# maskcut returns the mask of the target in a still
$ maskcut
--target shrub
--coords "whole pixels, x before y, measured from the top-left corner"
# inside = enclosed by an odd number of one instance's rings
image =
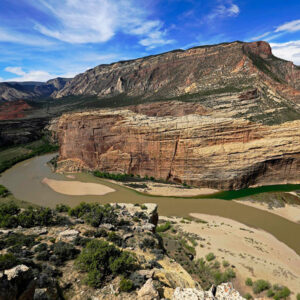
[[[228,267],[230,265],[228,261],[224,260],[222,263],[223,267]]]
[[[45,251],[49,248],[48,247],[46,243],[42,243],[40,244],[34,248],[34,252],[40,252]]]
[[[9,192],[4,186],[0,185],[0,197],[6,197],[9,193]]]
[[[288,297],[290,295],[291,291],[286,287],[282,287],[280,290],[275,293],[274,298],[276,300],[283,299],[284,297],[284,299]]]
[[[36,259],[40,261],[48,261],[50,257],[50,255],[48,251],[46,249],[45,251],[41,251],[36,255]]]
[[[275,295],[274,291],[271,289],[270,288],[267,292],[267,297],[271,298],[272,297]]]
[[[0,241],[0,250],[3,249],[10,247],[18,246],[22,247],[23,246],[30,248],[36,243],[35,240],[35,236],[31,235],[26,235],[19,233],[11,233],[11,234],[6,237],[7,238],[2,238]]]
[[[244,296],[245,299],[249,300],[253,298],[251,294],[247,293],[244,295]]]
[[[54,225],[54,220],[53,211],[49,208],[39,208],[35,209],[31,207],[29,207],[29,208],[20,213],[17,218],[18,218],[18,224],[23,227],[28,228],[36,226],[47,226]]]
[[[126,275],[137,267],[135,261],[133,257],[130,253],[120,250],[113,245],[105,241],[99,240],[91,240],[86,246],[78,257],[76,261],[76,265],[81,271],[88,272],[87,281],[88,284],[93,287],[100,287],[105,280],[107,276],[114,276],[117,274]]]
[[[70,208],[69,206],[62,204],[57,204],[55,209],[56,211],[61,213],[66,212],[68,212]]]
[[[13,267],[18,264],[18,260],[17,259],[13,254],[9,253],[5,254],[0,254],[0,271],[3,271],[4,273],[4,270],[9,269]]]
[[[120,282],[119,290],[122,292],[131,292],[129,291],[133,290],[133,286],[134,287],[133,283],[130,279],[122,278]]]
[[[95,227],[99,227],[100,224],[107,223],[115,225],[119,224],[118,223],[118,217],[114,209],[111,205],[107,204],[102,206],[96,203],[92,204],[88,204],[88,203],[83,202],[74,208],[69,210],[69,215],[78,218],[84,218],[87,223]]]
[[[143,249],[152,249],[154,248],[156,244],[154,239],[150,238],[145,238],[142,242],[140,246]]]
[[[64,263],[62,262],[76,258],[79,252],[73,245],[65,242],[59,241],[59,242],[52,245],[51,244],[51,249],[53,252],[53,253],[57,258],[57,263],[55,264],[60,265]]]
[[[147,210],[147,206],[143,204],[139,206],[141,207],[142,210]]]
[[[298,293],[296,297],[297,297],[297,300],[300,300],[300,293]]]
[[[253,284],[253,282],[251,278],[247,278],[245,282],[246,285],[248,286],[252,286]]]
[[[213,254],[215,253],[210,252],[212,253],[208,253],[206,256],[206,260],[208,261],[211,261],[215,259],[217,257]]]
[[[270,288],[271,286],[269,282],[264,280],[258,280],[253,283],[253,290],[255,294],[257,294]]]
[[[170,229],[171,228],[171,224],[169,221],[159,226],[157,226],[156,231],[157,232],[164,232]]]
[[[121,246],[123,242],[123,240],[119,235],[114,232],[109,232],[107,238],[108,241],[112,242],[118,246]]]

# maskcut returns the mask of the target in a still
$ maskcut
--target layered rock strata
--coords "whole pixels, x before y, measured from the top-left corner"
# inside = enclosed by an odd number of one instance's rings
[[[238,189],[253,185],[289,183],[300,183],[300,121],[287,122],[280,125],[268,126],[242,119],[224,118],[205,113],[171,116],[155,117],[127,110],[101,110],[98,111],[63,115],[56,124],[56,130],[60,146],[60,154],[58,164],[58,171],[74,171],[84,169],[116,173],[125,173],[143,176],[151,176],[160,179],[192,185],[222,189]]]

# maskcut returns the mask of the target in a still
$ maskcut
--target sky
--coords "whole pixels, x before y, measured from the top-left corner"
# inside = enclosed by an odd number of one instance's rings
[[[55,77],[72,77],[100,64],[136,58],[180,48],[185,49],[199,45],[214,44],[223,42],[264,40],[270,43],[275,55],[300,65],[300,0],[132,0],[0,0],[0,81],[45,81]]]

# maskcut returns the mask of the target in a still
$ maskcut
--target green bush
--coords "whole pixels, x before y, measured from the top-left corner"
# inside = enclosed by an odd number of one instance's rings
[[[222,263],[223,267],[228,267],[230,265],[228,261],[224,260]]]
[[[35,241],[35,236],[31,235],[26,235],[19,233],[11,233],[5,238],[1,238],[0,241],[0,250],[10,247],[23,246],[30,248],[37,243]]]
[[[55,224],[54,219],[53,211],[49,208],[39,208],[35,209],[31,207],[29,207],[23,211],[17,216],[18,220],[18,224],[23,227],[28,228],[36,226],[50,226]]]
[[[90,204],[83,202],[74,208],[69,210],[69,215],[78,218],[84,218],[87,223],[95,227],[99,227],[100,224],[108,223],[110,224],[117,225],[118,223],[118,216],[115,211],[115,210],[112,206],[108,204],[102,205],[96,203]]]
[[[270,288],[271,286],[269,282],[264,280],[258,280],[253,283],[253,290],[255,294],[257,294]]]
[[[13,202],[7,202],[9,203],[4,203],[0,204],[0,227],[9,228],[17,227],[18,225],[16,217],[20,210],[17,205]],[[0,187],[1,189],[1,185]]]
[[[59,241],[59,242],[52,245],[51,246],[51,250],[52,250],[54,255],[57,257],[57,261],[56,264],[59,265],[63,264],[65,261],[75,259],[79,252],[73,245],[65,242]]]
[[[86,280],[89,285],[93,287],[100,287],[103,283],[107,277],[115,276],[116,274],[125,276],[137,268],[134,257],[130,253],[120,250],[113,245],[105,241],[99,240],[91,240],[86,246],[78,257],[76,261],[76,265],[81,271],[88,272],[87,280]]]
[[[117,174],[105,172],[95,171],[94,170],[93,175],[100,178],[110,179],[118,181],[125,181],[132,178],[133,176],[129,174],[125,174],[117,173]]]
[[[37,252],[35,253],[45,251],[48,249],[48,245],[46,243],[42,243],[38,245],[34,248],[34,252]]]
[[[40,261],[48,261],[50,257],[50,255],[48,251],[46,249],[45,251],[41,251],[36,255],[36,259]]]
[[[9,269],[17,265],[18,264],[18,260],[17,259],[13,254],[9,253],[5,254],[0,254],[0,271],[5,271],[3,270]]]
[[[2,185],[0,185],[0,197],[7,197],[5,196],[9,195],[9,191]]]
[[[68,212],[70,208],[69,206],[62,204],[57,204],[55,209],[56,211],[61,213],[66,212]]]
[[[300,293],[298,293],[296,297],[298,299],[296,300],[300,300]]]
[[[253,298],[251,294],[247,293],[244,295],[244,296],[245,299],[249,300]]]
[[[147,210],[147,206],[143,204],[140,206],[142,210]]]
[[[119,235],[114,232],[109,232],[107,238],[108,241],[112,242],[118,246],[121,246],[123,242],[123,240]]]
[[[217,257],[213,254],[215,253],[210,252],[212,253],[208,253],[206,256],[206,260],[208,261],[211,261],[215,259]]]
[[[134,286],[132,280],[124,278],[122,278],[120,282],[119,290],[122,292],[128,292],[132,291]]]
[[[290,295],[291,291],[286,287],[282,287],[280,290],[275,293],[274,298],[275,300],[284,299],[288,297]]]
[[[164,232],[170,229],[171,228],[171,224],[169,221],[161,225],[156,227],[156,232]]]
[[[253,284],[253,282],[251,278],[247,278],[245,282],[246,285],[248,286],[252,286]]]
[[[274,291],[271,289],[270,288],[267,292],[267,297],[271,298],[272,297],[275,295]]]

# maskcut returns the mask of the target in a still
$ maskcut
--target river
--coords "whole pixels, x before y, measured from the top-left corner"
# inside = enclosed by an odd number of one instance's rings
[[[270,233],[293,249],[300,255],[300,224],[294,223],[274,214],[231,201],[227,201],[219,199],[207,199],[160,197],[148,196],[109,182],[85,173],[81,173],[75,174],[75,179],[70,179],[61,174],[52,173],[47,163],[55,154],[49,154],[41,156],[35,157],[17,164],[10,169],[4,172],[0,178],[0,184],[4,185],[13,193],[16,198],[39,205],[53,208],[58,204],[63,203],[73,207],[83,201],[88,202],[110,203],[114,202],[123,203],[157,203],[159,207],[159,215],[185,217],[192,213],[201,213],[220,216],[232,219],[245,224],[249,226],[262,229]],[[70,196],[57,193],[41,182],[45,177],[58,180],[78,180],[84,182],[89,182],[100,183],[113,188],[117,191],[101,196]]]

